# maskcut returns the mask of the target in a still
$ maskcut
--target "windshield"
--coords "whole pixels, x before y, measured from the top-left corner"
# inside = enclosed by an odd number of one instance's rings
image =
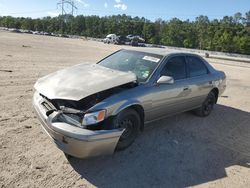
[[[139,82],[144,82],[148,79],[155,69],[159,63],[162,58],[163,57],[159,55],[142,52],[133,51],[127,50],[122,50],[108,57],[100,62],[99,61],[99,65],[101,65],[105,67],[117,70],[127,72],[131,72],[135,73]]]

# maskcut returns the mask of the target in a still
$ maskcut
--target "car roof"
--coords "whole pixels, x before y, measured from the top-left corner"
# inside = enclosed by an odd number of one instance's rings
[[[105,37],[108,37],[115,36],[115,34],[109,34]]]
[[[191,53],[187,53],[187,52],[175,49],[159,48],[143,47],[127,47],[129,48],[124,48],[125,50],[129,50],[141,52],[150,53],[159,55],[164,56],[173,55],[177,54],[175,55],[196,55],[198,54]]]

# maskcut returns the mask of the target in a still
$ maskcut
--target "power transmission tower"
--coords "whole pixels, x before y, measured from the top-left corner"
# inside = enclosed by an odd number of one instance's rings
[[[69,14],[70,15],[74,16],[74,10],[77,10],[77,6],[76,8],[74,0],[62,0],[56,4],[58,5],[56,6],[61,6],[61,27],[62,33],[63,35],[64,31],[63,25],[64,27],[64,22],[68,21],[67,20]],[[67,11],[65,8],[66,4],[67,5],[71,6],[71,12]]]

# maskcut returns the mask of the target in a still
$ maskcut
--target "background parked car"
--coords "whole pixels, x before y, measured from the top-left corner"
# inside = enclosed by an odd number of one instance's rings
[[[125,43],[129,41],[128,40],[125,36],[121,35],[122,36],[117,36],[116,41],[115,39],[115,44],[120,45],[127,44]]]
[[[109,34],[109,36],[108,34],[104,40],[103,39],[104,43],[110,44],[108,43],[115,43],[115,42],[117,38],[116,34]]]
[[[128,40],[130,40],[131,41],[134,37],[135,36],[131,34],[126,36]]]

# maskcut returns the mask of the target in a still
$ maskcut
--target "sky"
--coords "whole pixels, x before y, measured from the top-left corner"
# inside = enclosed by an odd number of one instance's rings
[[[176,17],[182,20],[187,20],[185,19],[193,20],[200,15],[205,15],[212,19],[219,19],[226,15],[231,16],[238,12],[245,13],[250,10],[250,0],[146,0],[78,0],[74,0],[76,7],[78,8],[74,15],[97,15],[102,16],[124,14],[135,16],[144,17],[152,21],[153,21],[159,18],[166,20]],[[60,14],[62,8],[56,4],[62,0],[0,0],[0,16],[4,16],[8,15],[16,17],[30,17],[35,18],[49,16],[56,16]],[[66,10],[70,11],[70,6],[65,6]]]

